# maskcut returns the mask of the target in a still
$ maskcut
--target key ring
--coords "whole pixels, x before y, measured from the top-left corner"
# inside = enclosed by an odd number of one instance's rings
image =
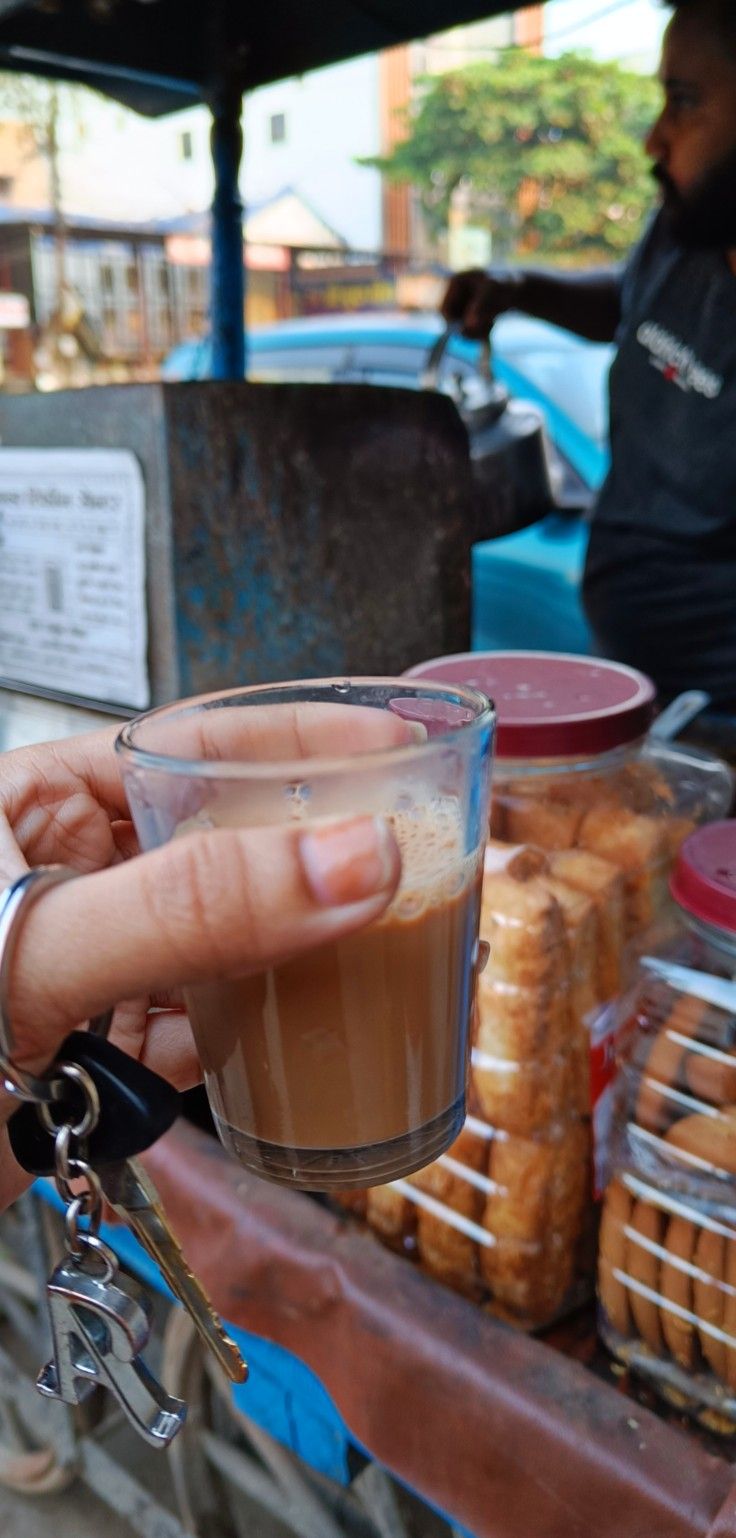
[[[64,1083],[57,1077],[38,1077],[16,1067],[12,1060],[15,1046],[7,1006],[7,990],[9,971],[24,919],[33,903],[50,887],[63,881],[75,878],[79,873],[59,864],[36,867],[26,872],[0,892],[0,1076],[4,1090],[18,1100],[41,1104],[48,1104],[59,1099]]]

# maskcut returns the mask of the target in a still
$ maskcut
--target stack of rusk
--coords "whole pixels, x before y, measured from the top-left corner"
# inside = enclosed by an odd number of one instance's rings
[[[618,1085],[621,1109],[614,1156],[619,1172],[606,1192],[600,1235],[598,1278],[604,1333],[615,1354],[653,1376],[673,1401],[699,1409],[708,1424],[731,1431],[736,1414],[736,1178],[736,1030],[733,1011],[686,993],[655,992],[638,1000],[633,1051]],[[729,1415],[726,1427],[712,1420],[720,1411]]]
[[[590,1071],[590,1029],[601,1008],[619,992],[629,944],[653,926],[665,902],[667,877],[675,849],[691,825],[676,817],[648,814],[643,787],[611,790],[609,782],[565,776],[557,791],[550,780],[506,783],[494,793],[493,837],[486,853],[480,935],[490,948],[490,957],[478,980],[468,1117],[462,1133],[446,1155],[412,1177],[344,1199],[387,1244],[414,1254],[430,1274],[525,1328],[538,1328],[554,1319],[593,1282]]]

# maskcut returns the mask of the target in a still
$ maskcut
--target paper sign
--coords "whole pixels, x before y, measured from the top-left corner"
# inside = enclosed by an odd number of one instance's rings
[[[4,449],[0,449],[0,675],[7,681],[121,706],[144,708],[150,703],[145,585],[145,518],[144,483],[138,462],[130,451],[97,449]]]

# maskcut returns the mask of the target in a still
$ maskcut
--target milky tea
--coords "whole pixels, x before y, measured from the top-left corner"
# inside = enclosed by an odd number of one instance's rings
[[[243,1164],[272,1179],[321,1190],[380,1183],[432,1161],[459,1131],[464,1117],[469,1025],[477,945],[482,849],[463,854],[463,819],[459,804],[448,798],[411,813],[389,815],[402,855],[401,888],[384,916],[366,928],[254,977],[191,987],[186,996],[219,1137]],[[234,821],[232,806],[225,820]]]

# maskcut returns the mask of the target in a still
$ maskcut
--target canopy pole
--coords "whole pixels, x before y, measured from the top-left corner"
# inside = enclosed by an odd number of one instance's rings
[[[244,307],[245,301],[245,278],[242,223],[243,207],[239,190],[239,172],[243,143],[241,120],[242,97],[238,89],[224,83],[222,89],[213,93],[211,143],[215,177],[215,187],[212,208],[211,269],[211,321],[213,348],[213,378],[218,379],[242,379],[245,372]]]
[[[213,352],[213,378],[222,380],[243,378],[245,370],[244,308],[245,302],[245,275],[243,241],[243,208],[239,188],[239,173],[243,147],[241,116],[247,50],[231,36],[232,19],[226,0],[211,0],[209,16],[210,83],[207,95],[212,116],[211,145],[215,184],[211,215],[211,279],[210,312]]]

